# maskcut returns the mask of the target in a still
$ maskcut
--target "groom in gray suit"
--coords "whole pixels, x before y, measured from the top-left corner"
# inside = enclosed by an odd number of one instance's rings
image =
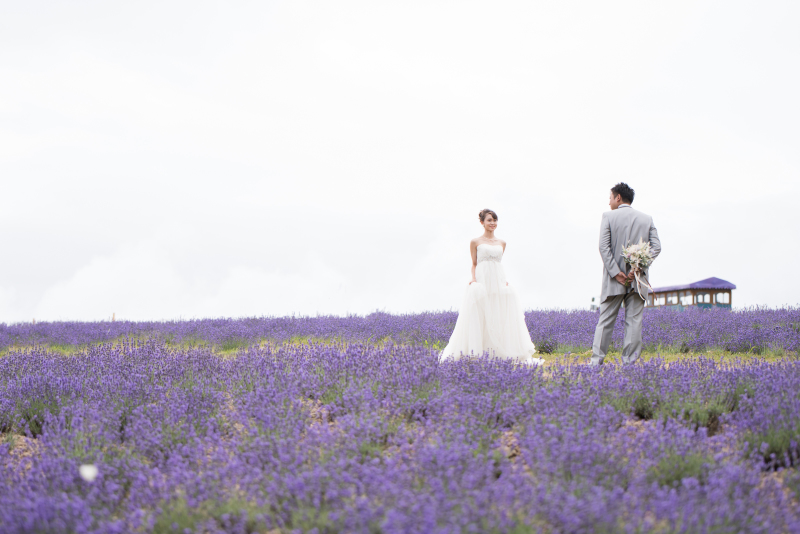
[[[622,257],[622,249],[630,244],[636,244],[641,239],[650,243],[653,259],[660,254],[661,246],[657,231],[650,216],[631,208],[634,197],[634,190],[624,183],[619,183],[611,189],[609,205],[612,211],[603,213],[601,224],[599,250],[604,266],[604,272],[598,322],[593,343],[591,365],[601,365],[605,359],[620,306],[624,303],[625,311],[625,324],[622,357],[623,363],[633,363],[639,358],[642,346],[642,322],[644,302],[638,294],[634,275]],[[640,287],[642,294],[646,296],[648,291],[647,287]]]

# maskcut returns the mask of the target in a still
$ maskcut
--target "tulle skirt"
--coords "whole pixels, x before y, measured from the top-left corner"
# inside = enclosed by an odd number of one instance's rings
[[[456,325],[448,344],[441,354],[442,360],[457,359],[464,355],[479,355],[486,352],[495,357],[518,360],[524,363],[537,364],[543,361],[531,357],[536,351],[524,321],[524,313],[518,296],[513,287],[507,285],[502,266],[499,262],[485,261],[479,263],[476,269],[476,282],[468,285],[459,313]]]

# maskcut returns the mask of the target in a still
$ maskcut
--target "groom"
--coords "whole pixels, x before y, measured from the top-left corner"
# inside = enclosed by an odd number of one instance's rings
[[[630,244],[636,244],[641,239],[649,241],[653,258],[657,257],[662,249],[657,231],[650,216],[631,208],[634,197],[634,190],[624,183],[619,183],[611,189],[609,204],[612,211],[603,214],[601,223],[599,249],[604,266],[604,272],[598,322],[593,343],[591,365],[602,365],[606,355],[619,309],[624,302],[625,316],[624,341],[622,355],[623,363],[634,363],[641,354],[642,338],[641,332],[644,302],[637,292],[634,274],[622,258],[622,249]],[[642,294],[647,295],[648,288],[642,286]]]

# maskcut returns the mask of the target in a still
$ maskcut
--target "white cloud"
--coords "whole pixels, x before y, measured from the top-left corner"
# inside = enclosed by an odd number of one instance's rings
[[[168,261],[151,246],[141,244],[136,246],[123,245],[112,255],[92,258],[67,280],[55,284],[47,289],[37,305],[34,315],[40,318],[63,319],[87,319],[110,318],[113,312],[120,318],[142,317],[155,303],[174,314],[181,298],[187,291],[187,283]]]

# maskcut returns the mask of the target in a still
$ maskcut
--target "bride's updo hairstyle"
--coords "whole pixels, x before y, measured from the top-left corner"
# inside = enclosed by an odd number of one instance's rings
[[[489,209],[484,209],[479,212],[479,219],[481,223],[483,223],[487,215],[491,214],[495,221],[499,220],[497,215],[493,210]]]

